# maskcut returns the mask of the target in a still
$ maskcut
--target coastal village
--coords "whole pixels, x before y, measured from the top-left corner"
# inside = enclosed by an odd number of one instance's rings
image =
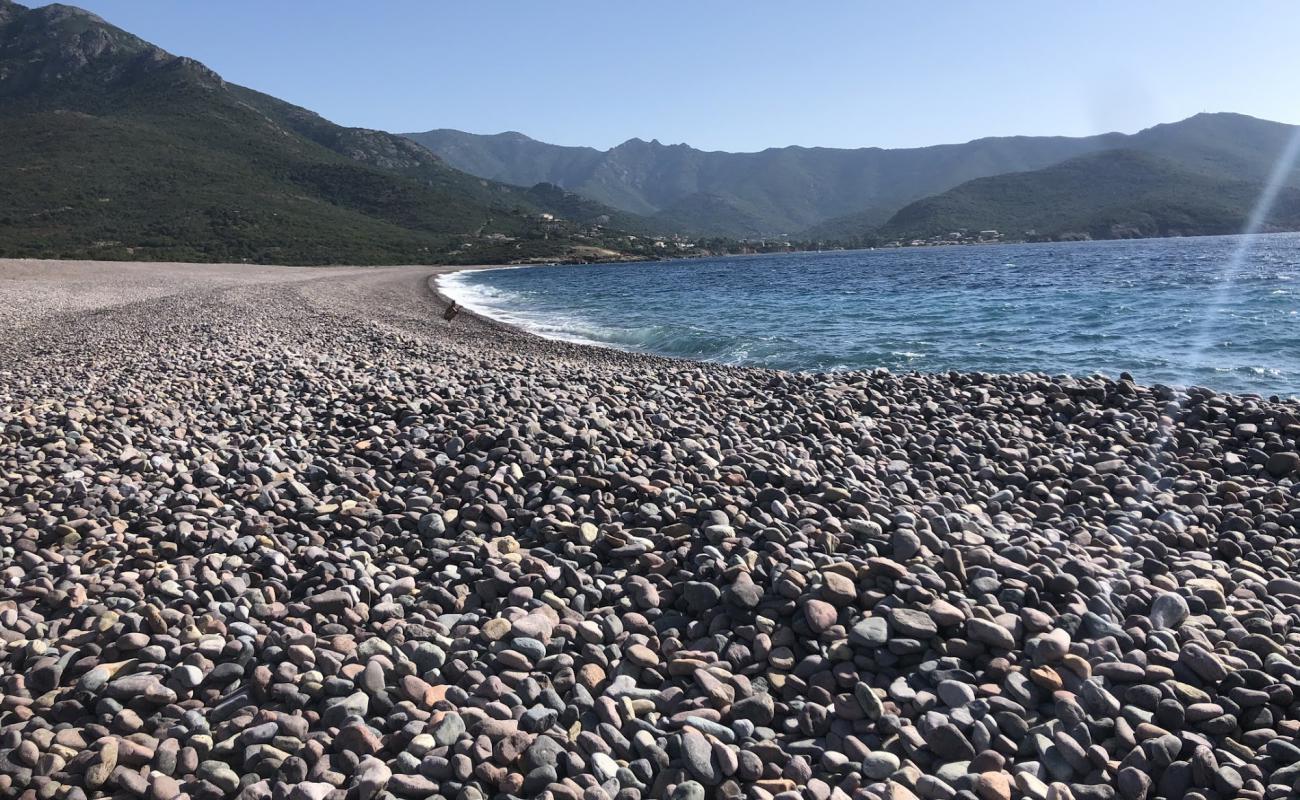
[[[944,235],[905,240],[893,240],[881,246],[890,247],[944,246],[978,244],[995,244],[1007,241],[998,230],[982,230],[980,231],[953,231]]]
[[[630,233],[612,228],[608,216],[598,216],[585,222],[566,219],[547,211],[530,217],[536,227],[527,238],[563,238],[575,244],[568,256],[557,257],[550,255],[521,255],[514,263],[580,263],[590,261],[647,260],[812,251],[833,251],[857,249],[925,247],[1016,243],[1035,239],[1035,231],[1025,231],[1022,237],[1012,238],[997,230],[957,230],[931,237],[882,240],[869,237],[847,241],[813,241],[801,240],[788,234],[754,238],[694,237],[678,233],[655,235]],[[525,249],[519,238],[499,233],[488,233],[466,240],[461,246],[462,251],[470,251],[487,244],[493,246],[512,245],[522,253]]]

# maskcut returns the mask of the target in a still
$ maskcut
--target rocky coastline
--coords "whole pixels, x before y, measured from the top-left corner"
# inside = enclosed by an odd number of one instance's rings
[[[733,798],[939,800],[1280,799],[1300,792],[1300,412],[1297,404],[1097,378],[970,374],[794,374],[692,363],[543,340],[467,313],[445,323],[432,268],[356,269],[0,261],[0,795],[25,798],[324,800],[531,798],[610,800]]]

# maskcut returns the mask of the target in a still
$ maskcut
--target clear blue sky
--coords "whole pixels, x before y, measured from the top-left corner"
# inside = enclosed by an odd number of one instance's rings
[[[529,0],[379,0],[372,2],[321,0],[72,0],[172,52],[200,59],[229,79],[309,108],[338,123],[404,132],[446,127],[486,133],[515,129],[548,142],[609,147],[633,136],[712,149],[749,150],[792,144],[842,147],[923,145],[1010,134],[1082,135],[1111,130],[1130,131],[1204,111],[1233,111],[1300,124],[1300,1],[1259,0],[1237,3],[1204,0],[928,2],[713,0]]]

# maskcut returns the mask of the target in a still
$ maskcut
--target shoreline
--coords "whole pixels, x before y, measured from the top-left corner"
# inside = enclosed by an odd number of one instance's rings
[[[873,372],[881,369],[901,374],[916,372],[928,375],[943,375],[951,372],[1002,375],[1030,375],[1051,381],[1062,377],[1081,380],[1096,378],[1117,382],[1129,371],[1080,373],[1033,370],[1005,371],[998,370],[898,368],[887,366],[868,366],[825,369],[785,369],[754,364],[733,364],[690,356],[665,354],[577,336],[546,335],[531,329],[526,324],[496,317],[462,303],[462,313],[470,314],[479,321],[550,342],[589,347],[626,354],[693,363],[731,369],[776,371],[800,374],[822,374],[836,376]],[[1275,396],[1282,403],[1300,403],[1300,394],[1286,394],[1278,391],[1221,389],[1196,383],[1142,381],[1138,384],[1151,389],[1171,389],[1182,396],[1206,391],[1238,397],[1265,400]],[[430,285],[443,310],[453,298],[442,291],[439,282],[461,272],[546,268],[562,268],[576,265],[476,265],[471,267],[440,270],[430,278]],[[690,262],[698,259],[677,259],[683,262]],[[765,257],[772,254],[742,257]]]
[[[662,365],[675,363],[695,365],[710,369],[768,372],[781,372],[766,367],[730,365],[699,359],[620,348],[607,343],[551,337],[532,331],[521,325],[496,318],[462,304],[460,314],[474,321],[475,325],[557,347],[570,354],[584,350],[593,351],[587,354],[601,360],[607,355],[642,360],[647,364]],[[435,302],[439,320],[450,301],[455,300],[443,292],[439,284],[440,279],[452,276],[460,272],[489,271],[509,269],[563,269],[574,265],[489,265],[436,269],[428,276],[427,287]]]
[[[1280,800],[1300,785],[1300,763],[1285,746],[1300,733],[1300,405],[1193,390],[1187,398],[1122,380],[969,373],[792,373],[681,360],[550,340],[471,313],[448,326],[434,278],[455,268],[341,268],[327,271],[47,262],[37,267],[0,261],[0,794],[35,790],[65,800],[119,796],[312,800],[531,797],[553,800],[893,800],[1181,797],[1196,792]]]

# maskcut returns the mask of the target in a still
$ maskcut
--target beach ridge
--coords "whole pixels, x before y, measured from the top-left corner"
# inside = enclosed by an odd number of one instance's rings
[[[735,368],[543,339],[466,311],[448,324],[435,278],[463,267],[287,269],[239,265],[0,261],[0,791],[55,784],[67,795],[266,799],[287,786],[294,800],[516,796],[593,800],[730,798],[1173,797],[1197,788],[1267,798],[1300,779],[1299,698],[1300,407],[1292,403],[1092,377],[870,371],[818,374]]]

